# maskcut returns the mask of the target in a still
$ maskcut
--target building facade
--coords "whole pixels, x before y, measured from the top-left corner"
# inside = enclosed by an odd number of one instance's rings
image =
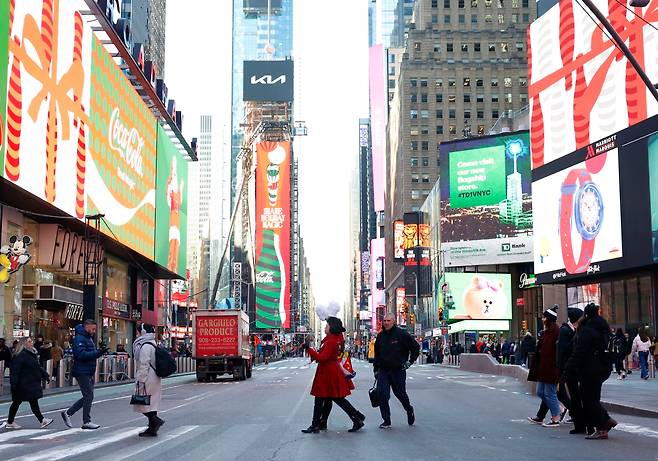
[[[155,62],[158,70],[158,78],[164,78],[165,70],[166,4],[166,0],[123,0],[122,7],[122,17],[129,19],[130,23],[131,39],[132,43],[141,43],[144,45],[145,59]]]

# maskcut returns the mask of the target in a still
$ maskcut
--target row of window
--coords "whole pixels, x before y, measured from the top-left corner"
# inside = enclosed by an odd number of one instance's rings
[[[413,89],[419,87],[424,88],[428,87],[428,79],[423,78],[419,79],[417,78],[410,78],[410,85]],[[504,87],[512,87],[513,83],[513,77],[505,77],[502,79]],[[444,78],[436,78],[434,81],[434,88],[443,88],[444,84]],[[458,79],[454,78],[447,78],[446,81],[448,87],[456,87]],[[471,87],[472,81],[471,77],[464,77],[461,84],[465,87]],[[527,77],[522,76],[518,78],[518,84],[522,87],[527,87]],[[484,87],[484,79],[480,77],[475,77],[475,87]],[[498,87],[499,83],[499,79],[496,77],[490,79],[490,83],[491,87]]]
[[[510,49],[509,42],[502,42],[498,43],[494,42],[488,42],[487,46],[488,52],[496,52],[497,48],[502,53],[508,53]],[[445,44],[445,49],[447,53],[453,53],[456,47],[454,43],[450,42]],[[524,42],[515,42],[516,52],[523,52],[525,48]],[[480,42],[473,42],[473,52],[480,52],[483,50]],[[461,43],[460,47],[462,52],[467,53],[470,48],[469,43]],[[442,45],[437,43],[433,45],[433,53],[439,53],[442,51]],[[418,47],[417,51],[422,51],[422,43],[417,41]],[[389,74],[394,74],[394,67],[389,67]]]
[[[410,102],[415,103],[419,102],[423,103],[428,103],[428,94],[422,93],[419,99],[417,94],[410,94]],[[512,103],[513,97],[513,93],[504,93],[503,98],[504,102],[508,103]],[[470,92],[463,95],[463,101],[469,104],[472,100]],[[499,103],[499,94],[495,93],[491,95],[491,103]],[[440,93],[435,95],[435,103],[443,103],[443,94]],[[477,94],[475,99],[477,103],[484,103],[484,94]],[[519,101],[523,103],[527,103],[527,94],[519,94]],[[456,95],[450,94],[447,99],[450,103],[456,103]],[[437,118],[442,118],[438,116],[438,111],[437,114]]]
[[[483,0],[485,7],[489,8],[493,7],[494,2],[499,9],[505,8],[505,4],[507,0]],[[478,0],[457,0],[458,8],[462,9],[466,7],[467,4],[470,4],[471,8],[478,8]],[[524,8],[529,8],[529,0],[510,0],[511,8],[519,8],[520,6]],[[451,8],[451,0],[443,0],[443,4],[444,8]],[[438,8],[439,0],[432,0],[431,7],[434,9]]]
[[[420,119],[429,119],[429,110],[423,110],[419,111],[412,108],[410,111],[410,119],[418,119],[420,114]],[[496,119],[499,117],[499,110],[494,108],[491,112],[491,118]],[[480,110],[476,110],[476,119],[484,119],[484,111]],[[437,110],[436,113],[436,119],[443,119],[443,110]],[[471,118],[472,110],[464,110],[464,118]],[[448,114],[450,119],[456,119],[456,113],[450,109]],[[525,100],[527,103],[527,94]],[[437,130],[437,134],[439,134]]]
[[[521,14],[517,13],[513,13],[508,17],[512,24],[518,24],[522,18],[524,23],[530,23],[530,13],[525,13]],[[498,24],[505,24],[505,16],[502,12],[496,15],[490,14],[484,14],[484,22],[488,24],[494,23],[494,18],[497,18]],[[457,24],[466,24],[466,14],[457,14]],[[447,14],[443,18],[443,24],[452,24],[452,16]],[[474,14],[470,16],[470,24],[478,24],[478,16]],[[431,20],[432,24],[439,24],[439,15],[432,15]]]

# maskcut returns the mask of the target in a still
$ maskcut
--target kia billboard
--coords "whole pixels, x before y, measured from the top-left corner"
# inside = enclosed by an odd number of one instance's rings
[[[444,179],[440,183],[441,207],[441,227],[440,232],[445,266],[460,266],[486,264],[503,264],[533,261],[531,172],[528,131],[515,132],[442,143],[440,147],[440,176]]]
[[[533,168],[542,166],[658,113],[658,104],[649,92],[641,79],[590,11],[574,0],[562,0],[530,25],[528,46],[531,148]],[[658,81],[658,49],[654,24],[658,21],[658,0],[651,0],[646,8],[627,9],[624,2],[593,0],[595,5],[616,29],[652,82]]]
[[[256,328],[267,329],[290,328],[290,169],[291,159],[289,142],[261,142],[256,144],[256,278],[255,282],[256,302]]]
[[[293,101],[294,91],[293,79],[294,71],[293,60],[275,60],[271,61],[243,61],[243,101],[257,101],[288,102]]]

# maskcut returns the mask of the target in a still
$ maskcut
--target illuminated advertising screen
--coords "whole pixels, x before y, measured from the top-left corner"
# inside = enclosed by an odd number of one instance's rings
[[[243,101],[292,101],[294,96],[294,89],[293,85],[294,69],[293,61],[289,60],[275,60],[271,61],[243,61]]]
[[[256,145],[256,275],[256,328],[267,329],[290,328],[290,167],[291,159],[289,142],[261,142]]]
[[[654,117],[588,145],[553,162],[533,170],[533,195],[535,199],[534,223],[535,227],[534,266],[538,283],[559,283],[573,279],[589,280],[593,276],[652,264],[657,258],[658,210],[658,117]]]
[[[155,261],[169,270],[182,276],[186,277],[187,219],[188,203],[187,199],[188,177],[188,165],[180,151],[174,145],[162,127],[158,127],[157,136],[156,218],[155,241]]]
[[[485,264],[501,264],[531,261],[533,244],[532,235],[532,205],[530,155],[528,131],[512,133],[454,141],[440,144],[441,177],[447,179],[440,182],[441,208],[441,237],[446,266],[459,266]]]
[[[404,262],[404,257],[405,241],[404,232],[405,228],[403,220],[396,220],[393,225],[394,229],[394,260],[397,262]]]
[[[104,213],[103,232],[150,259],[154,258],[156,150],[156,120],[133,86],[76,9],[80,2],[54,2],[52,12],[41,5],[49,2],[20,2],[13,2],[11,29],[7,34],[9,1],[0,3],[0,37],[17,37],[0,47],[0,62],[6,63],[6,85],[1,86],[2,125],[2,175],[11,182],[71,215],[81,219],[90,214]],[[43,41],[53,31],[57,31],[57,35]]]
[[[454,320],[512,320],[511,275],[499,273],[460,273],[446,272],[441,284],[443,293],[438,296],[451,296],[454,303],[454,309],[449,309],[449,319]]]
[[[658,112],[658,106],[640,78],[603,29],[589,11],[574,0],[562,0],[530,25],[528,47],[530,114],[531,125],[530,132],[533,168],[538,168],[605,137],[642,121]],[[658,0],[651,0],[647,7],[632,14],[621,4],[604,0],[592,0],[595,5],[616,29],[652,82],[658,81],[658,48],[655,43],[654,16]]]
[[[406,300],[405,287],[400,287],[396,289],[396,305],[397,321],[398,325],[402,326],[406,326],[407,322],[407,311],[409,306]]]

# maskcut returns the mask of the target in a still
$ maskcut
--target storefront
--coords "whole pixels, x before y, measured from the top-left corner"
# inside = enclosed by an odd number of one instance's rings
[[[134,320],[131,303],[131,276],[128,264],[115,257],[108,255],[104,267],[102,309],[102,331],[101,335],[102,341],[112,350],[116,350],[118,343],[127,347],[134,339]]]

